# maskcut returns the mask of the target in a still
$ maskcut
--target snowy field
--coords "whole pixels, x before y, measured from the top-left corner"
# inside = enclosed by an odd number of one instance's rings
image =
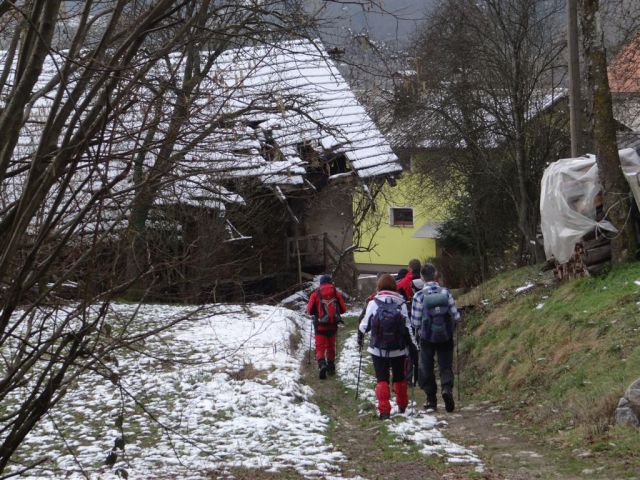
[[[435,455],[444,456],[449,463],[456,464],[476,464],[478,472],[483,469],[480,459],[470,450],[446,439],[438,427],[446,425],[446,421],[440,420],[433,415],[429,415],[420,411],[411,399],[412,395],[410,390],[410,404],[404,415],[399,413],[392,397],[392,421],[388,423],[389,430],[395,434],[399,443],[412,442],[417,444],[424,455]],[[346,341],[337,364],[338,375],[345,384],[351,388],[356,389],[360,358],[357,343],[357,333],[354,332]],[[362,356],[362,367],[360,377],[359,397],[376,404],[374,388],[375,384],[375,377],[367,372],[367,367],[371,366],[371,358],[364,348]]]
[[[135,305],[115,304],[110,315],[114,324],[134,316],[140,329],[169,324],[175,318],[190,317],[117,358],[112,365],[121,382],[112,382],[103,375],[87,374],[65,398],[41,423],[22,448],[14,471],[30,463],[45,461],[22,478],[36,479],[57,478],[119,478],[125,470],[129,479],[179,478],[184,479],[201,479],[225,476],[233,467],[254,468],[269,471],[294,470],[306,478],[339,478],[344,455],[333,447],[325,437],[329,419],[310,401],[313,391],[301,382],[300,365],[308,348],[310,323],[305,316],[283,307],[214,305],[202,308],[153,305]],[[479,459],[470,451],[447,440],[438,429],[444,421],[419,412],[412,404],[405,415],[393,412],[393,421],[388,424],[400,445],[415,441],[425,455],[442,455],[450,462],[480,464]],[[347,340],[338,362],[338,374],[348,387],[355,388],[359,357],[355,332]],[[370,357],[364,354],[360,397],[375,404],[373,377],[365,371]],[[105,459],[114,453],[118,456],[113,466],[105,466]]]
[[[117,469],[125,469],[129,478],[163,478],[202,479],[215,472],[218,476],[231,467],[258,468],[268,470],[292,469],[306,477],[330,477],[338,472],[343,455],[328,444],[324,433],[329,421],[309,399],[313,392],[300,382],[300,364],[306,345],[297,341],[297,335],[308,321],[289,309],[264,306],[212,306],[197,313],[194,317],[147,341],[138,351],[117,357],[122,389],[100,376],[89,374],[41,424],[21,451],[21,461],[27,463],[48,458],[29,478],[116,478]],[[160,305],[142,305],[135,320],[150,325],[190,313],[189,308]],[[124,433],[124,451],[116,448],[117,460],[112,468],[104,463],[115,442]],[[115,305],[113,315],[125,318],[133,314],[136,305]]]

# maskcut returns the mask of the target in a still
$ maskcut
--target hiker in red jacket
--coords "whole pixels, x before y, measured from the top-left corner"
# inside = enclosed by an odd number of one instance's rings
[[[320,379],[326,379],[327,374],[331,375],[335,374],[336,334],[339,322],[341,322],[340,315],[346,312],[346,306],[343,296],[336,288],[329,275],[321,275],[320,280],[320,286],[311,294],[307,307],[307,314],[312,315],[315,335],[315,351],[318,364]]]
[[[421,268],[421,262],[417,259],[413,259],[408,262],[409,271],[400,278],[397,279],[397,291],[400,292],[408,303],[410,306],[414,293],[421,290],[424,284],[421,278],[420,272]],[[397,273],[400,274],[404,269]]]

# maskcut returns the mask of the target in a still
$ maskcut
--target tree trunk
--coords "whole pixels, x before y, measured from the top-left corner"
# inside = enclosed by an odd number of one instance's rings
[[[603,206],[608,218],[619,231],[612,240],[612,263],[620,263],[636,257],[637,245],[633,223],[629,221],[631,202],[630,190],[621,170],[616,139],[615,121],[613,115],[612,100],[608,81],[606,55],[604,47],[599,8],[599,0],[582,0],[582,26],[587,75],[592,98],[593,110],[593,130],[596,158],[599,170],[599,175],[603,190]]]

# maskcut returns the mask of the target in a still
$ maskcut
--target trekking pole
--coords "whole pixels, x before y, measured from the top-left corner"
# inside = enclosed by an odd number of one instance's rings
[[[459,357],[459,346],[460,332],[460,328],[457,328],[456,337],[456,363],[457,369],[456,367],[458,379],[457,382],[458,386],[457,390],[458,396],[458,402],[461,403],[461,378],[460,373],[461,371]]]
[[[360,347],[359,350],[359,362],[357,380],[356,390],[355,397],[356,401],[358,399],[359,391],[360,376],[361,372],[362,358],[362,347]]]
[[[415,390],[415,385],[414,381],[415,371],[414,373],[415,366],[413,360],[413,354],[410,353],[410,357],[407,361],[411,362],[411,375],[409,381],[409,383],[411,387],[411,399],[413,403],[412,415],[413,417],[416,413]]]
[[[313,329],[313,325],[311,325],[310,328],[309,342],[308,355],[307,354],[308,359],[307,364],[310,365],[311,363],[311,353],[312,345]]]

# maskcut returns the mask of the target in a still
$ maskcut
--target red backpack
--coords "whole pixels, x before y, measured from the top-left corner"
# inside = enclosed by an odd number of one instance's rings
[[[334,295],[329,299],[324,299],[319,288],[316,290],[318,305],[317,311],[318,315],[317,317],[319,325],[332,325],[337,323],[340,318],[340,309],[336,290],[334,286]]]

